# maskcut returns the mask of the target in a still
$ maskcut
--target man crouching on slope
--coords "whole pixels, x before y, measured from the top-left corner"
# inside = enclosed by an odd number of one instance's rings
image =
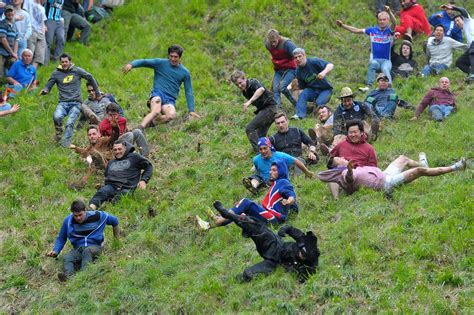
[[[116,239],[120,234],[119,223],[118,218],[103,211],[86,211],[86,206],[81,200],[77,200],[72,203],[71,208],[72,213],[65,218],[54,246],[53,250],[47,253],[47,257],[57,257],[63,248],[68,238],[74,248],[64,257],[64,273],[59,273],[58,276],[61,281],[64,281],[75,273],[75,265],[80,265],[81,271],[92,261],[100,255],[104,238],[104,230],[107,224],[113,226],[113,234]]]

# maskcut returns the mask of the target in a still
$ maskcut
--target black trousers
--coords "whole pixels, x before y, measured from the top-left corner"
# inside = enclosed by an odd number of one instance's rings
[[[257,114],[252,120],[246,127],[246,133],[249,140],[255,152],[258,152],[258,148],[257,144],[260,137],[265,137],[271,125],[274,121],[274,118],[277,111],[276,106],[270,106],[261,110]]]
[[[456,66],[462,71],[468,74],[474,75],[474,41],[473,41],[470,46],[456,61]]]

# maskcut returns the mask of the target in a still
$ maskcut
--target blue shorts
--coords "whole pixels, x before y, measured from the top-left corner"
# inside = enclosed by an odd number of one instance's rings
[[[148,107],[150,107],[150,103],[151,99],[158,96],[161,100],[161,104],[164,105],[171,105],[175,107],[176,105],[176,99],[166,93],[159,90],[154,90],[150,93],[149,100],[147,103]]]

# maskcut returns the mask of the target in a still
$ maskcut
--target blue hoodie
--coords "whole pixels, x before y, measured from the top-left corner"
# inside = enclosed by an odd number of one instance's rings
[[[290,197],[296,198],[296,194],[288,176],[288,169],[284,160],[276,160],[271,164],[277,166],[278,172],[278,176],[277,180],[273,181],[269,189],[262,202],[262,207],[266,210],[270,212],[281,221],[285,220],[290,208],[297,211],[298,207],[296,203],[292,205],[288,206],[282,204],[282,199],[287,199]]]
[[[53,251],[59,254],[63,248],[68,238],[74,249],[83,246],[85,247],[90,246],[101,246],[104,239],[103,231],[107,225],[117,226],[119,222],[116,217],[103,211],[87,211],[86,218],[84,222],[80,224],[74,220],[72,213],[66,217],[61,228],[53,249]]]

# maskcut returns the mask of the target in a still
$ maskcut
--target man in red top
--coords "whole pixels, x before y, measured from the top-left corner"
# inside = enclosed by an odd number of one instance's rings
[[[119,128],[120,134],[119,140],[123,140],[132,144],[136,144],[139,148],[141,154],[145,157],[147,157],[149,153],[148,145],[145,137],[141,129],[137,128],[129,132],[126,125],[127,121],[124,117],[121,117],[119,113],[119,108],[117,104],[112,103],[106,106],[106,116],[99,126],[99,131],[102,136],[106,136],[108,137],[112,136],[112,124],[116,124]]]
[[[272,86],[272,90],[274,94],[274,98],[280,108],[282,103],[280,93],[283,93],[293,106],[296,106],[296,102],[287,87],[296,76],[296,69],[297,65],[293,56],[293,50],[297,48],[295,44],[289,39],[281,36],[277,30],[272,29],[267,33],[267,38],[265,42],[265,46],[272,56],[272,62],[275,70]]]
[[[363,166],[377,166],[377,158],[375,150],[370,144],[366,142],[366,136],[364,132],[364,127],[362,121],[358,120],[353,120],[346,123],[347,131],[347,136],[346,140],[338,144],[332,149],[331,154],[332,157],[342,157],[353,162],[354,167]]]
[[[415,115],[411,120],[413,121],[417,120],[426,107],[429,107],[429,111],[433,119],[437,121],[442,121],[453,112],[456,108],[455,96],[449,89],[450,85],[450,81],[447,77],[443,77],[439,79],[438,87],[433,88],[426,94],[416,110]]]
[[[405,38],[411,42],[412,40],[413,33],[423,33],[427,36],[430,36],[431,32],[431,28],[429,23],[426,17],[424,10],[422,6],[416,3],[416,0],[401,0],[401,5],[403,8],[400,12],[400,25],[395,27],[395,35],[405,35]]]

